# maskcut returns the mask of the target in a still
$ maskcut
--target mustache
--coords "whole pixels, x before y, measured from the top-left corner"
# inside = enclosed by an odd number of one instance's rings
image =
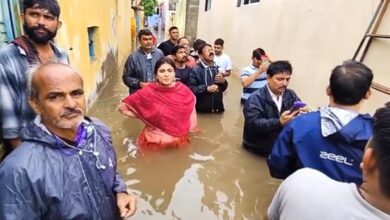
[[[62,115],[61,116],[61,117],[65,117],[69,116],[73,114],[83,114],[83,111],[80,109],[76,107],[74,108],[66,108]]]
[[[33,30],[43,30],[47,32],[52,32],[44,26],[45,25],[39,24],[37,26],[30,28]]]

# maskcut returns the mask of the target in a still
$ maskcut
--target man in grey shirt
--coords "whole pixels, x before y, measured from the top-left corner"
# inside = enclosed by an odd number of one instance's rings
[[[359,186],[353,183],[345,183],[335,181],[318,171],[308,168],[304,168],[299,170],[287,178],[280,186],[273,199],[272,203],[268,209],[267,216],[269,220],[280,219],[298,220],[315,219],[356,219],[383,220],[390,219],[390,115],[390,102],[383,107],[377,110],[374,116],[374,123],[373,136],[366,146],[362,161],[360,165],[363,175],[363,183]]]
[[[68,63],[68,54],[52,42],[62,24],[59,19],[61,10],[57,0],[23,0],[22,20],[24,35],[20,36],[15,39],[11,43],[4,46],[0,49],[0,139],[3,139],[5,146],[6,154],[18,146],[21,142],[19,136],[21,129],[29,122],[34,119],[35,114],[29,105],[26,91],[27,83],[27,77],[26,70],[30,67],[36,64],[43,64],[52,61],[64,63]]]
[[[140,47],[133,53],[128,57],[124,66],[124,70],[122,78],[124,83],[129,87],[129,93],[131,94],[135,92],[139,89],[144,87],[155,80],[154,71],[154,67],[157,61],[164,56],[161,50],[158,49],[153,46],[153,36],[152,32],[148,29],[143,29],[139,31],[138,36]]]

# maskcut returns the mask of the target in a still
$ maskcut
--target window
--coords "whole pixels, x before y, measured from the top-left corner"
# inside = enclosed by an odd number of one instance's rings
[[[21,30],[19,21],[20,13],[20,6],[21,2],[17,0],[11,0],[7,1],[1,1],[0,4],[0,46],[5,43],[9,43],[16,37],[21,35]]]
[[[211,1],[213,0],[206,0],[205,3],[205,11],[209,11],[211,8]]]
[[[97,26],[87,27],[88,35],[89,54],[89,56],[91,61],[92,61],[96,60],[99,56],[100,55],[99,46],[100,45],[99,42],[98,30],[99,30]]]
[[[241,5],[245,5],[253,3],[257,3],[261,1],[259,0],[237,0],[237,7],[240,7]]]

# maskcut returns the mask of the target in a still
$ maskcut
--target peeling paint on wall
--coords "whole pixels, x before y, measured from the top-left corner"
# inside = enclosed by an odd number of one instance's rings
[[[117,56],[118,58],[117,50],[115,49],[111,49],[107,54],[105,59],[102,63],[100,71],[97,74],[95,88],[91,94],[89,95],[87,103],[88,103],[88,106],[91,106],[98,96],[102,91],[112,76],[118,73],[118,61]]]
[[[58,33],[57,39],[60,46],[65,46],[69,54],[71,65],[75,66],[81,73],[84,80],[84,87],[88,105],[89,108],[106,85],[108,81],[118,70],[119,66],[127,56],[131,49],[130,24],[132,10],[129,10],[131,5],[131,1],[121,1],[89,0],[79,1],[59,0],[62,9],[64,9],[61,16],[64,26]],[[96,35],[98,40],[95,39],[96,59],[91,59],[89,47],[90,39],[88,33],[89,27],[97,27]],[[74,16],[80,11],[84,12],[83,16]]]

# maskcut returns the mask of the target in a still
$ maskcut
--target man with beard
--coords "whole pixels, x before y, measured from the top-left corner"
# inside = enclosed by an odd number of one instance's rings
[[[118,219],[127,218],[135,213],[135,198],[127,193],[127,187],[117,172],[115,151],[112,144],[110,130],[101,121],[85,116],[86,106],[82,79],[79,73],[66,64],[50,62],[45,64],[32,67],[29,72],[28,87],[28,96],[30,104],[37,115],[35,119],[26,125],[20,133],[22,144],[7,157],[0,166],[0,219]]]
[[[185,47],[180,45],[176,45],[172,50],[171,56],[175,64],[175,75],[176,79],[183,83],[183,84],[188,85],[188,81],[190,73],[192,69],[186,65],[186,63],[188,59],[188,55]]]
[[[60,8],[56,0],[25,0],[23,3],[23,12],[22,16],[25,35],[16,38],[12,43],[1,48],[0,53],[0,118],[2,134],[6,148],[7,153],[18,146],[20,144],[19,133],[22,128],[30,121],[34,118],[35,114],[28,104],[26,92],[26,85],[27,79],[26,70],[34,64],[52,61],[68,63],[68,56],[63,50],[54,45],[51,41],[56,35],[57,31],[62,24],[59,20],[60,12]]]
[[[197,63],[194,57],[190,55],[190,39],[187,37],[182,37],[178,39],[178,45],[184,46],[187,52],[187,60],[186,65],[191,68],[195,67],[196,63]]]
[[[148,29],[143,29],[139,31],[138,36],[137,35],[140,45],[141,46],[128,57],[124,66],[124,70],[122,78],[125,85],[129,87],[129,94],[133,94],[138,90],[146,86],[151,82],[155,81],[154,67],[157,61],[164,56],[161,50],[154,47],[153,44],[153,36],[152,32]]]
[[[213,61],[214,53],[211,44],[202,44],[198,49],[199,58],[199,62],[190,73],[189,82],[189,86],[196,96],[196,108],[197,112],[202,113],[220,113],[224,112],[223,96],[223,92],[227,89],[228,84],[223,75],[218,72],[218,68]]]
[[[292,65],[287,61],[276,61],[270,65],[267,71],[267,84],[263,87],[251,94],[245,104],[243,111],[245,119],[243,137],[243,147],[247,150],[254,153],[266,156],[270,153],[274,142],[282,129],[285,125],[298,115],[298,113],[304,110],[303,107],[293,111],[291,109],[295,101],[300,101],[300,100],[293,90],[287,89],[292,73]]]

